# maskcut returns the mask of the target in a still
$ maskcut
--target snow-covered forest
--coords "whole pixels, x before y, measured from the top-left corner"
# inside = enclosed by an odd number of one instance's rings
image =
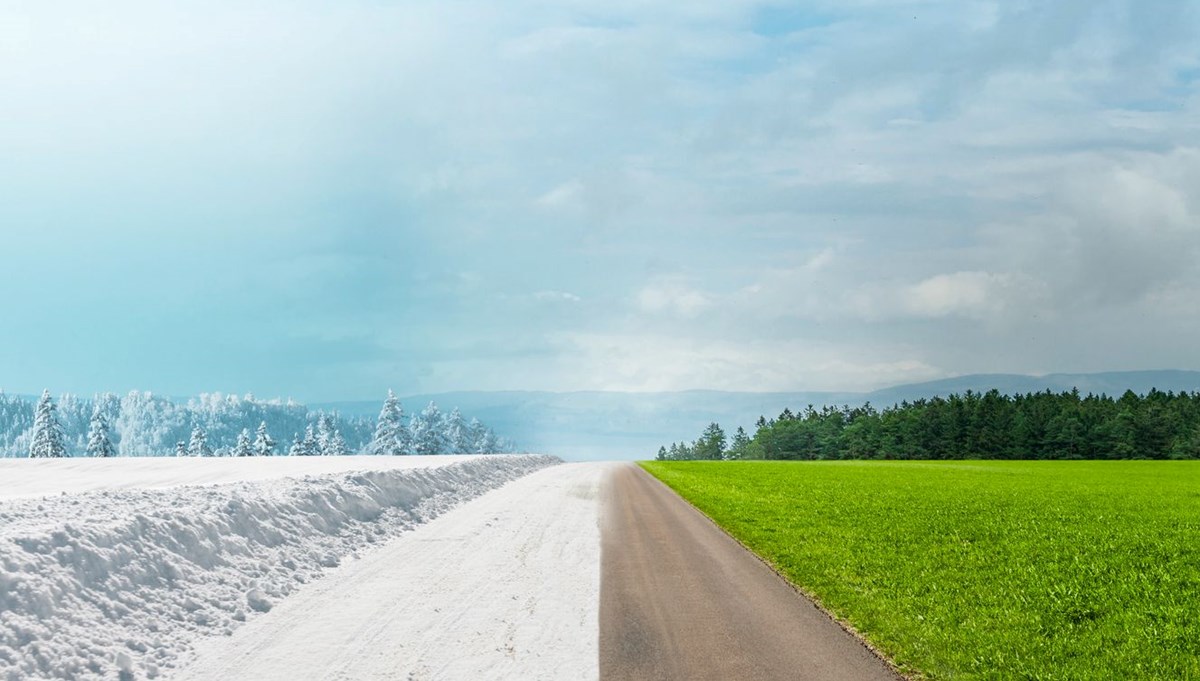
[[[446,414],[433,403],[408,416],[397,398],[390,391],[377,420],[344,417],[334,412],[311,411],[295,401],[259,400],[250,395],[203,394],[182,404],[147,392],[134,391],[124,396],[104,392],[88,400],[68,393],[54,400],[47,391],[37,403],[26,398],[0,393],[0,457],[113,456],[224,456],[381,454],[385,455],[498,453],[512,451],[514,447],[476,419],[466,419],[456,408]]]

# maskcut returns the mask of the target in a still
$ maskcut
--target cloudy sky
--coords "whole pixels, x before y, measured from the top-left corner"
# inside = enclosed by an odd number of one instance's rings
[[[0,387],[12,392],[148,389],[178,395],[217,390],[318,401],[464,389],[861,389],[972,372],[1047,372],[1200,367],[1200,1],[820,0],[814,2],[579,0],[493,2],[354,0],[13,1],[0,7],[0,257],[8,284],[0,319]]]

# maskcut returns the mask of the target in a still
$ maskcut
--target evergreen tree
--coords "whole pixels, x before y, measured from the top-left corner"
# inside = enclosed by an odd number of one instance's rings
[[[325,455],[334,456],[343,456],[351,454],[349,449],[339,430],[334,429],[329,441],[329,448]]]
[[[288,456],[302,456],[306,455],[304,441],[299,434],[295,434],[292,442],[288,450]]]
[[[444,430],[448,453],[455,454],[468,454],[472,452],[472,439],[470,429],[456,406],[445,420]]]
[[[267,423],[263,420],[257,428],[255,439],[253,443],[253,453],[257,456],[274,456],[276,443],[270,436],[268,432]]]
[[[726,454],[726,458],[732,460],[738,460],[748,458],[749,447],[752,442],[743,427],[739,426],[736,431]]]
[[[410,433],[404,422],[403,408],[393,392],[389,389],[387,398],[384,403],[377,421],[374,437],[368,448],[368,453],[375,455],[403,455],[411,453],[412,445]]]
[[[66,451],[63,431],[56,414],[56,409],[48,390],[44,390],[36,408],[29,454],[30,458],[61,458],[66,456]]]
[[[411,429],[413,453],[419,455],[431,455],[444,454],[448,452],[448,445],[446,440],[442,415],[436,404],[431,401],[424,410],[412,418]],[[498,449],[498,443],[492,443],[489,448],[493,450]]]
[[[484,428],[481,436],[477,444],[476,454],[491,454],[502,453],[504,449],[503,444],[492,430]]]
[[[321,454],[320,446],[315,433],[313,425],[309,424],[306,428],[304,436],[301,445],[301,455],[306,456],[316,456]]]
[[[333,448],[333,439],[336,428],[334,424],[332,416],[325,414],[319,414],[317,421],[315,435],[316,446],[315,447],[315,452],[320,455],[331,455]]]
[[[714,422],[709,425],[693,447],[694,458],[702,460],[719,460],[724,459],[726,443],[726,436],[720,425]]]
[[[237,438],[236,443],[232,452],[232,456],[237,457],[249,457],[254,455],[254,451],[252,447],[252,441],[248,429],[242,429]]]
[[[189,456],[194,457],[203,457],[212,456],[213,452],[208,446],[206,430],[199,426],[194,426],[190,437],[187,451]]]
[[[467,427],[469,442],[468,453],[475,454],[487,453],[485,450],[488,430],[478,419],[472,418]]]
[[[184,457],[188,456],[187,445],[184,441],[180,441],[176,443],[175,450],[175,457]]]
[[[109,426],[100,403],[98,401],[94,406],[92,416],[89,425],[88,440],[86,449],[88,456],[106,458],[116,456],[116,450],[111,441]]]

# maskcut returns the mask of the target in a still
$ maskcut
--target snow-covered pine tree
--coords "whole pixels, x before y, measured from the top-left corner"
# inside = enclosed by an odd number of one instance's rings
[[[336,429],[333,416],[323,413],[318,416],[315,435],[316,437],[316,453],[320,455],[333,455],[333,439]]]
[[[377,421],[374,437],[368,446],[367,453],[375,455],[402,455],[412,453],[412,442],[409,430],[404,422],[402,406],[391,389],[384,403]]]
[[[36,408],[30,450],[30,458],[60,458],[66,456],[66,452],[63,431],[55,412],[55,406],[50,396],[49,390],[44,390]]]
[[[316,437],[313,425],[309,424],[306,428],[304,437],[301,443],[302,446],[300,455],[307,456],[316,456],[321,454],[320,447]]]
[[[180,441],[176,443],[175,450],[175,457],[184,457],[188,456],[187,445],[184,441]]]
[[[248,429],[243,428],[238,435],[232,454],[235,457],[249,457],[254,455],[250,434]]]
[[[262,421],[257,429],[255,439],[253,443],[253,453],[257,456],[274,456],[276,443],[269,435],[266,422]]]
[[[89,456],[105,458],[116,456],[116,449],[111,441],[109,425],[101,403],[96,400],[89,425],[86,451]]]
[[[467,426],[469,441],[469,453],[478,453],[479,444],[484,435],[486,428],[478,419],[473,417],[470,421]]]
[[[212,456],[213,452],[209,447],[207,441],[207,435],[204,429],[199,426],[195,426],[192,431],[188,446],[188,455],[194,457],[203,457]]]
[[[335,456],[342,456],[349,455],[350,452],[345,440],[338,429],[334,429],[333,433],[330,439],[329,448],[326,452],[326,455]]]
[[[412,418],[411,428],[413,453],[419,455],[433,455],[447,453],[448,446],[444,429],[443,416],[435,403],[431,401],[424,410]]]
[[[480,454],[490,454],[501,453],[503,449],[502,444],[494,432],[490,429],[485,428],[481,438],[477,445],[478,449],[475,453]]]
[[[470,428],[456,406],[445,420],[444,431],[448,449],[447,453],[458,454],[469,454],[472,450],[472,440]]]
[[[299,433],[295,434],[292,442],[288,450],[288,456],[301,456],[305,455],[304,446],[304,442]]]

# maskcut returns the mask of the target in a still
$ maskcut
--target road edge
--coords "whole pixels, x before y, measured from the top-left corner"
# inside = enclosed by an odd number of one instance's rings
[[[927,681],[928,677],[917,670],[907,674],[889,657],[869,640],[851,624],[839,618],[817,598],[801,586],[793,582],[774,564],[753,550],[714,519],[663,481],[648,471],[640,460],[631,462],[639,471],[667,489],[672,494],[677,497],[769,569],[794,591],[852,637],[872,655],[882,662],[901,681]]]

